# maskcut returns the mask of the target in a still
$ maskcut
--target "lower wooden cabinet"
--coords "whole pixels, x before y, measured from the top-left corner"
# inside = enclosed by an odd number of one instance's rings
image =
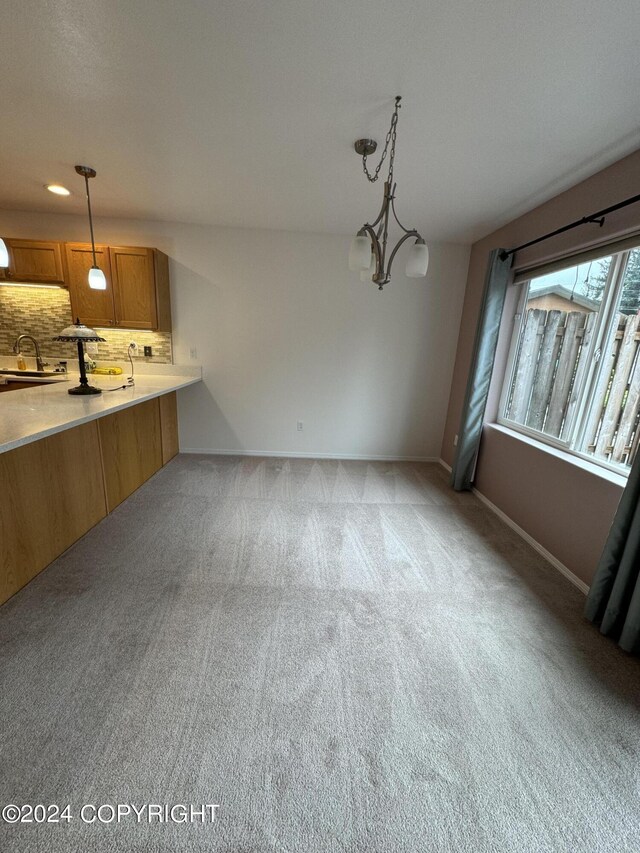
[[[172,392],[113,413],[4,453],[0,454],[0,564],[0,604],[9,598],[145,482],[178,452],[177,409],[176,393]]]
[[[160,417],[162,441],[162,464],[164,465],[179,453],[177,405],[177,396],[175,391],[158,398],[160,413]]]
[[[0,455],[0,540],[1,567],[0,578],[0,603],[7,599],[28,582],[107,514],[100,451],[97,422],[93,421],[64,431]]]
[[[104,469],[105,489],[109,513],[158,470],[162,467],[162,451],[159,406],[158,399],[154,399],[100,418],[98,422]]]

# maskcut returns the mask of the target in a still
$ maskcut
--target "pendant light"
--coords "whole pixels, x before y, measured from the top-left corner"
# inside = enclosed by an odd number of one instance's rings
[[[7,246],[2,238],[0,238],[0,268],[7,268],[9,265],[9,259]]]
[[[89,271],[88,278],[89,288],[97,290],[106,290],[107,285],[106,278],[103,271],[98,267],[96,257],[94,236],[91,207],[89,185],[89,178],[96,178],[96,172],[93,168],[76,164],[75,169],[78,174],[84,177],[85,181],[86,192],[91,240],[93,260],[93,265]]]
[[[396,132],[401,96],[395,98],[395,106],[381,159],[373,174],[369,173],[367,166],[367,157],[376,151],[377,143],[372,139],[360,139],[355,142],[354,147],[357,153],[362,156],[363,170],[368,180],[372,183],[377,181],[382,166],[389,152],[389,171],[384,186],[384,195],[382,207],[378,216],[372,224],[366,223],[358,232],[351,245],[349,256],[349,269],[360,272],[360,277],[363,281],[370,280],[377,284],[380,291],[390,281],[392,264],[399,249],[406,240],[415,238],[415,242],[411,247],[408,255],[406,267],[406,277],[417,278],[426,276],[429,258],[428,248],[424,239],[416,229],[406,229],[400,222],[396,213],[394,203],[396,186],[393,182],[393,174],[396,140]],[[403,233],[391,252],[387,263],[387,244],[390,213]]]

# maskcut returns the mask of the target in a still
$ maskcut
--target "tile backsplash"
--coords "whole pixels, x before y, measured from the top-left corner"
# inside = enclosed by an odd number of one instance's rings
[[[39,342],[43,357],[52,358],[74,357],[75,345],[53,341],[52,338],[73,322],[68,291],[64,288],[36,286],[2,285],[0,289],[0,355],[12,355],[14,343],[19,334],[32,334]],[[170,333],[135,330],[118,330],[101,328],[98,333],[107,340],[98,344],[98,355],[91,356],[97,361],[123,361],[127,356],[127,348],[130,341],[135,340],[139,346],[139,354],[134,360],[145,362],[172,363],[172,342]],[[152,346],[153,356],[145,358],[142,354],[144,345]],[[32,355],[32,345],[26,341],[24,348],[25,355]]]

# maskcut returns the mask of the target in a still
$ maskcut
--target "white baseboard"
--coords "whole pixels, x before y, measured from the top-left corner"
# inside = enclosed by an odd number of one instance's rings
[[[552,554],[539,543],[500,509],[474,487],[472,491],[485,506],[486,506],[504,522],[509,527],[513,530],[532,547],[557,570],[586,595],[589,590],[589,586],[572,572]],[[441,457],[438,461],[449,473],[453,470]]]
[[[577,576],[508,516],[480,492],[476,488],[472,488],[472,492],[477,496],[479,500],[495,514],[509,527],[513,530],[532,547],[557,570],[586,595],[589,590],[589,586]]]
[[[414,462],[421,462],[436,463],[441,461],[436,457],[369,455],[330,453],[303,453],[296,451],[285,452],[281,451],[243,450],[180,448],[180,453],[189,454],[220,455],[264,457],[319,459],[327,459],[365,461]]]

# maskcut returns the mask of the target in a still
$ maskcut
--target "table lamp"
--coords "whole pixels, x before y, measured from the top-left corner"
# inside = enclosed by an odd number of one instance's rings
[[[80,375],[80,385],[74,388],[69,389],[68,393],[72,395],[83,395],[98,394],[102,393],[101,389],[88,384],[86,373],[84,357],[84,342],[104,342],[105,339],[97,335],[94,330],[80,323],[77,317],[76,323],[67,327],[57,336],[52,339],[55,341],[64,342],[77,343]]]

